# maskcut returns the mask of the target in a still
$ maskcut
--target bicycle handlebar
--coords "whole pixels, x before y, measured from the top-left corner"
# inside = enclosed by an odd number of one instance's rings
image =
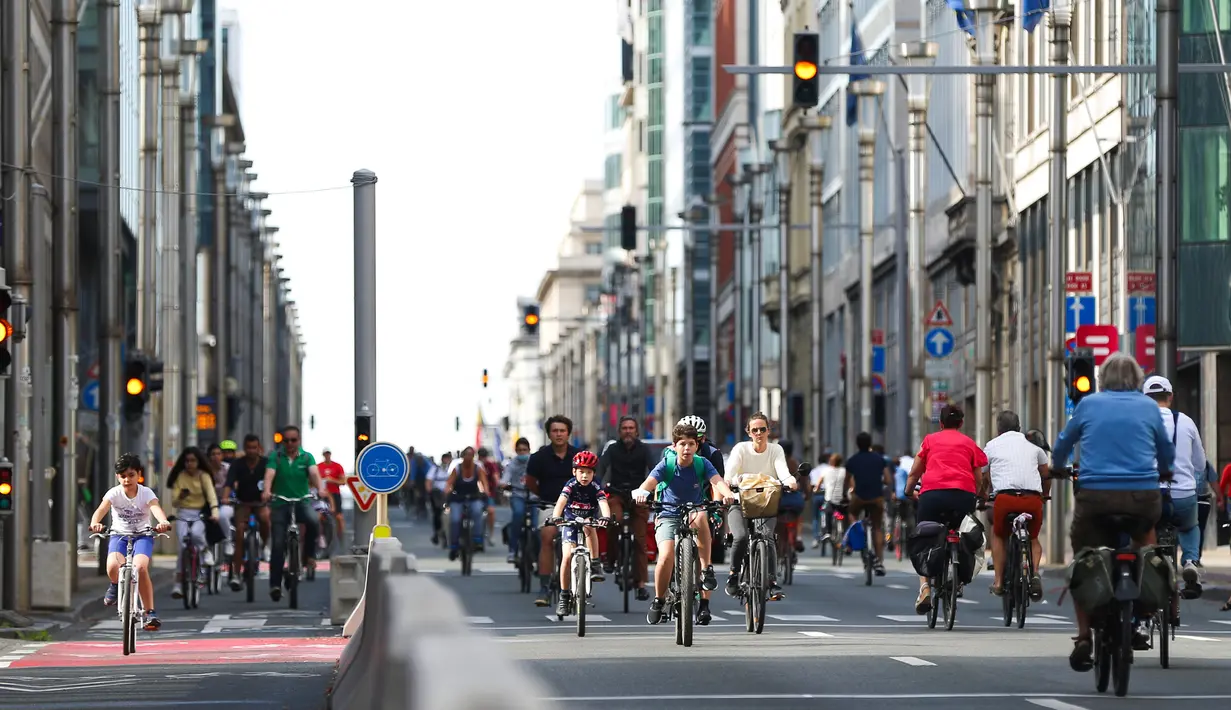
[[[719,508],[724,504],[720,501],[703,501],[700,503],[680,503],[675,506],[677,508],[676,515],[681,516],[703,510],[710,512]],[[662,502],[654,501],[649,503],[650,508],[655,512],[662,512],[668,506]]]
[[[275,494],[273,497],[279,500],[286,502],[294,503],[307,500],[311,500],[314,496],[310,495],[296,498],[292,498],[279,495]]]
[[[163,532],[159,532],[149,526],[141,530],[130,533],[115,533],[115,535],[125,538],[134,537],[155,537],[170,538],[170,534]],[[111,528],[104,528],[102,532],[91,533],[90,538],[96,537],[100,538],[111,537],[112,533]]]

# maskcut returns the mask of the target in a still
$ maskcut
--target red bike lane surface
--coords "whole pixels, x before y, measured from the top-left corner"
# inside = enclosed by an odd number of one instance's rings
[[[191,639],[138,641],[135,654],[123,656],[118,642],[68,641],[50,643],[10,664],[7,668],[61,668],[159,665],[214,665],[268,663],[336,663],[348,639],[339,637],[275,638],[200,638]]]

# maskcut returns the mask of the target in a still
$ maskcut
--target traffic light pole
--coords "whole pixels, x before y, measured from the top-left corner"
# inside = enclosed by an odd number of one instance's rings
[[[368,436],[366,443],[376,441],[377,431],[376,268],[375,187],[377,180],[376,173],[362,168],[354,172],[351,182],[354,186],[354,372],[357,457],[361,433]],[[387,517],[387,495],[378,495],[375,512],[362,512],[356,506],[354,514],[352,553],[367,554],[370,537],[376,520]],[[386,514],[382,516],[382,508],[386,508]]]

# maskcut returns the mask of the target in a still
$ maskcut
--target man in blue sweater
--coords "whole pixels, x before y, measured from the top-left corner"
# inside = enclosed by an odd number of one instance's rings
[[[1107,516],[1127,516],[1135,522],[1126,530],[1136,547],[1153,543],[1155,526],[1161,515],[1160,470],[1163,478],[1169,478],[1175,452],[1155,402],[1141,392],[1144,374],[1132,357],[1116,352],[1100,368],[1100,391],[1081,400],[1068,424],[1053,446],[1053,466],[1058,468],[1066,465],[1075,445],[1081,443],[1081,456],[1070,536],[1073,553],[1089,547],[1118,547],[1120,531],[1108,524]],[[1081,608],[1075,608],[1079,631],[1070,660],[1071,667],[1078,672],[1089,671],[1093,665],[1091,632],[1088,616]]]

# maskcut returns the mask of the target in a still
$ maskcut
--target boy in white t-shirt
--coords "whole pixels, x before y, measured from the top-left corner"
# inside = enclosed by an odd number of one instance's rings
[[[104,596],[104,605],[114,605],[117,599],[119,570],[125,559],[128,538],[147,529],[151,514],[157,521],[154,530],[164,532],[172,527],[154,492],[149,488],[138,483],[143,467],[139,457],[131,453],[125,453],[116,461],[115,470],[119,484],[104,495],[91,520],[90,531],[101,532],[104,528],[102,520],[110,511],[112,520],[108,550],[107,569],[111,582]],[[138,589],[145,611],[144,628],[151,631],[159,629],[161,625],[154,608],[154,595],[148,569],[153,553],[153,536],[142,535],[135,538],[133,548],[134,555],[133,566],[138,576]]]

